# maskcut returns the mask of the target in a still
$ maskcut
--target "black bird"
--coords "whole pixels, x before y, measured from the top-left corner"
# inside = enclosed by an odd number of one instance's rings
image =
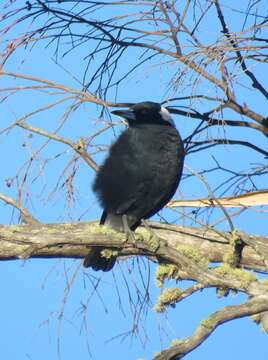
[[[182,141],[168,110],[157,103],[148,101],[135,104],[128,110],[116,110],[111,113],[126,119],[129,126],[111,146],[108,156],[99,170],[94,181],[93,188],[104,210],[101,218],[100,223],[121,232],[133,231],[140,225],[142,219],[148,219],[164,207],[174,194],[180,181],[184,159],[184,149]],[[103,248],[99,247],[94,247],[84,261],[84,267],[91,267],[95,270],[109,271],[114,265],[116,260],[115,255],[108,259],[100,255]]]

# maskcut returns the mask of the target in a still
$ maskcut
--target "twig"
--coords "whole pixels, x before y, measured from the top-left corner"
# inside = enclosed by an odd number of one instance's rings
[[[226,23],[219,3],[218,0],[213,0],[215,4],[217,11],[218,16],[221,23],[224,35],[227,37],[230,42],[230,43],[236,51],[237,57],[240,64],[244,72],[252,81],[252,87],[255,88],[260,91],[260,92],[268,101],[268,93],[266,90],[260,83],[252,72],[248,69],[241,53],[237,48],[237,45],[234,39],[231,35],[228,28]]]
[[[84,142],[81,138],[77,143],[74,143],[70,140],[55,134],[51,133],[39,128],[34,127],[25,123],[26,122],[22,122],[18,121],[20,122],[16,122],[16,125],[27,130],[40,135],[56,141],[59,142],[63,143],[69,146],[84,159],[87,164],[95,171],[99,170],[98,169],[98,165],[95,162],[86,151]]]
[[[39,224],[39,221],[35,218],[33,216],[29,211],[16,201],[12,198],[2,193],[0,193],[0,199],[10,205],[16,208],[20,212],[22,220],[25,224],[32,225]]]

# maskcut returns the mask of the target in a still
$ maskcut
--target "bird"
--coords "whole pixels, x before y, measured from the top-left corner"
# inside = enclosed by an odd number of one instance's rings
[[[103,211],[100,221],[100,225],[105,225],[119,232],[135,231],[142,221],[151,217],[162,209],[173,196],[179,184],[182,173],[185,153],[182,140],[169,111],[159,103],[147,101],[134,104],[126,110],[115,110],[111,113],[126,120],[128,126],[110,147],[108,155],[96,175],[92,188],[98,199]],[[102,256],[101,252],[105,248],[94,246],[84,261],[84,267],[90,267],[96,270],[108,271],[112,269],[116,261],[116,254],[109,258]]]

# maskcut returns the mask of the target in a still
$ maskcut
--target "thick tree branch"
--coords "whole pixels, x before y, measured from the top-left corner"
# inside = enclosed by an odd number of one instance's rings
[[[93,222],[88,223],[62,224],[42,224],[7,226],[0,226],[0,236],[1,240],[0,255],[0,260],[23,259],[31,257],[69,257],[78,258],[86,256],[90,245],[103,246],[117,250],[119,255],[125,256],[134,255],[154,256],[161,262],[171,263],[177,266],[182,279],[191,279],[199,282],[179,297],[178,302],[189,296],[194,292],[206,287],[217,287],[225,289],[231,288],[237,290],[246,292],[254,297],[244,304],[226,307],[210,315],[208,319],[202,321],[192,336],[156,356],[155,360],[181,358],[201,344],[217,327],[223,323],[237,318],[254,314],[258,314],[268,311],[268,293],[267,286],[262,282],[251,280],[245,285],[240,278],[227,273],[223,276],[221,272],[217,272],[198,265],[193,259],[180,250],[182,246],[195,247],[210,261],[221,261],[226,253],[230,250],[230,234],[225,232],[215,232],[211,230],[167,225],[151,223],[152,229],[160,240],[160,245],[156,250],[152,249],[146,229],[138,228],[137,241],[135,245],[125,241],[124,234],[116,233]],[[268,243],[266,238],[252,236],[242,233],[240,235],[248,246],[246,246],[243,253],[242,262],[249,262],[248,266],[257,269],[263,269],[264,258],[268,253]],[[256,239],[262,250],[263,257],[257,254],[251,248]],[[217,251],[219,256],[217,260]]]
[[[113,232],[106,231],[106,228],[98,226],[95,222],[83,222],[79,223],[55,224],[0,226],[0,236],[1,240],[0,255],[0,260],[14,260],[19,258],[36,257],[43,258],[41,257],[52,258],[58,257],[73,258],[84,258],[87,254],[89,247],[93,245],[100,246],[113,247],[119,250],[122,256],[133,255],[152,255],[152,252],[146,242],[142,244],[140,249],[128,243],[124,243],[125,239],[124,235]],[[162,246],[159,255],[167,260],[172,261],[173,258],[169,251],[169,247],[174,248],[180,245],[194,247],[211,262],[218,262],[222,261],[224,256],[231,248],[229,244],[232,236],[230,233],[216,231],[204,228],[185,227],[173,225],[166,225],[152,222],[150,225],[155,234],[166,242],[168,246]],[[266,271],[265,264],[262,257],[255,251],[250,246],[246,246],[243,253],[241,264],[250,269],[254,269],[258,271]],[[263,251],[268,252],[268,242],[266,238],[257,237],[258,243],[262,245]],[[255,236],[248,236],[245,242],[254,242]],[[144,229],[138,228],[137,233],[141,231],[144,237]]]

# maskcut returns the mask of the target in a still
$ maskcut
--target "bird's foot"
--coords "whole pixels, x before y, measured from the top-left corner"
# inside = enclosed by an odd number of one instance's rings
[[[135,236],[133,231],[129,228],[127,220],[127,216],[123,214],[122,219],[124,230],[125,235],[126,233],[126,240],[124,241],[129,242],[131,242],[135,247],[136,245],[136,241]]]
[[[130,231],[126,233],[126,242],[129,242],[134,245],[135,248],[136,244],[136,239],[134,234],[130,229]]]

